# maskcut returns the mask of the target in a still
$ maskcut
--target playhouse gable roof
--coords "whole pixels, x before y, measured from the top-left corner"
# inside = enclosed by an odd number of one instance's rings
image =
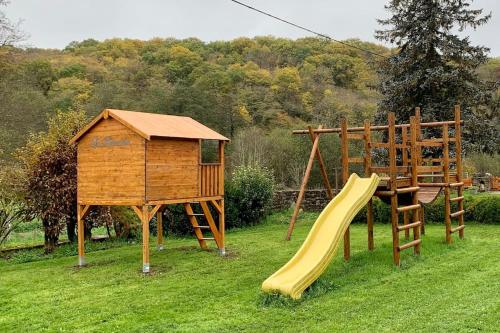
[[[77,142],[89,130],[103,119],[110,117],[118,121],[139,135],[148,140],[155,137],[195,139],[216,140],[229,141],[229,139],[189,117],[157,114],[110,109],[105,109],[71,139],[70,143]]]

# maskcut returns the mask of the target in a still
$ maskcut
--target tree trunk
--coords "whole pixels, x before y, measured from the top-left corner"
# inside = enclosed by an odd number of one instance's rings
[[[66,230],[67,228],[67,236],[69,241],[73,243],[77,241],[76,226],[77,224],[76,219],[72,218],[71,217],[67,223]]]
[[[92,222],[89,222],[85,221],[84,226],[84,232],[85,240],[90,240],[92,236]]]
[[[46,233],[48,232],[45,232],[44,239],[44,250],[45,254],[48,254],[53,252],[58,242],[58,236],[56,235],[51,235]]]

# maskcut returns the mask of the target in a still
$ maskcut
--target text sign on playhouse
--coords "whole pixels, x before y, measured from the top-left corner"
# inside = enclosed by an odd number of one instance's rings
[[[101,137],[96,137],[92,139],[91,144],[92,148],[106,147],[121,146],[126,146],[130,144],[129,140],[127,139],[121,139],[123,140],[118,139],[114,139],[109,136],[105,136],[107,137],[99,138]]]

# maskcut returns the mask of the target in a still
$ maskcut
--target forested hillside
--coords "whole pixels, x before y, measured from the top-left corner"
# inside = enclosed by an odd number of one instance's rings
[[[115,39],[99,42],[91,39],[72,43],[62,50],[0,48],[0,112],[2,119],[0,130],[1,148],[7,156],[23,143],[29,132],[43,130],[48,116],[58,110],[83,109],[92,117],[105,107],[190,116],[231,137],[242,127],[257,126],[266,130],[276,127],[288,127],[306,122],[336,124],[340,116],[346,115],[357,121],[374,114],[378,97],[374,89],[377,79],[373,59],[359,51],[316,38],[306,38],[295,40],[270,37],[257,37],[205,43],[197,39],[155,39],[147,41]],[[350,41],[380,53],[389,53],[387,49],[374,44]]]

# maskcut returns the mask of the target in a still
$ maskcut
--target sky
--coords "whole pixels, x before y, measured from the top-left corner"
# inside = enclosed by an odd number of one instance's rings
[[[124,38],[149,39],[156,37],[172,37],[179,38],[196,37],[205,41],[228,40],[244,36],[272,35],[280,37],[297,38],[312,35],[310,34],[237,5],[229,0],[82,0],[75,1],[64,0],[11,0],[10,5],[3,10],[11,20],[23,19],[22,28],[31,36],[25,44],[33,47],[62,49],[72,41],[79,41],[89,38],[100,40],[116,37]],[[388,13],[383,9],[388,0],[240,0],[250,5],[337,39],[357,38],[375,43],[374,32],[378,27],[376,19],[387,17]],[[487,12],[492,12],[493,16],[489,24],[467,32],[474,44],[487,46],[491,49],[490,56],[500,56],[500,0],[475,0],[472,8],[482,8]]]

